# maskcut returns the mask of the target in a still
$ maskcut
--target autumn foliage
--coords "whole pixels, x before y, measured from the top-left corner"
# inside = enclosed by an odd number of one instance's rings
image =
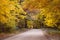
[[[44,26],[45,24],[45,27],[52,27],[60,29],[60,0],[28,0],[30,1],[26,0],[22,3],[23,8],[26,10],[26,9],[30,11],[31,12],[32,11],[33,13],[33,11],[38,9],[39,12],[37,12],[37,17],[39,21],[40,19],[40,24],[41,22]],[[34,14],[35,14],[35,13],[34,12]]]
[[[3,32],[6,30],[11,30],[9,31],[17,29],[17,27],[20,28],[22,27],[27,28],[35,28],[46,27],[50,28],[50,27],[52,28],[56,28],[60,29],[60,0],[24,0],[24,1],[20,3],[21,0],[0,0],[0,31],[4,31]]]
[[[21,6],[18,0],[0,0],[0,28],[1,30],[0,31],[3,31],[11,29],[11,30],[14,29],[12,30],[16,29],[16,27],[18,23],[20,20],[25,18],[26,17],[20,14],[26,14],[21,7]]]

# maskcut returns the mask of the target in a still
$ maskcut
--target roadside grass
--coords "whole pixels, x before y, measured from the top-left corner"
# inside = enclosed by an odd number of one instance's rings
[[[0,39],[8,38],[9,37],[19,34],[28,30],[29,29],[23,28],[22,29],[16,30],[12,32],[3,33],[5,32],[0,33]]]
[[[60,30],[51,29],[47,29],[47,32],[50,34],[60,34]]]

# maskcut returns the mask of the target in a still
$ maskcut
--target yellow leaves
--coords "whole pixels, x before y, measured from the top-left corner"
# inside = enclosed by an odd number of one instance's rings
[[[52,19],[46,19],[45,22],[46,25],[50,26],[54,26],[55,25],[53,21],[55,20]]]
[[[17,5],[18,8],[16,9],[17,12],[21,13],[21,14],[26,14],[26,12],[22,8],[20,5]],[[19,9],[18,9],[19,8]]]
[[[23,1],[22,5],[24,9],[32,10],[33,12],[33,9],[38,9],[46,7],[51,1],[52,0],[31,0],[27,1],[29,0],[24,0],[24,3]]]
[[[58,29],[60,29],[60,25],[59,24]]]
[[[58,25],[55,23],[59,22],[60,16],[59,17],[60,13],[58,9],[54,9],[57,10],[57,12],[54,12],[54,10],[53,11],[51,7],[51,11],[49,7],[47,8],[41,8],[40,10],[40,14],[38,14],[38,17],[41,18],[39,19],[43,21],[44,25],[47,25],[49,27],[53,27]],[[50,11],[49,12],[49,10],[50,10]],[[45,18],[43,18],[43,17],[44,17]],[[43,20],[44,19],[44,22]]]
[[[28,28],[33,28],[33,21],[27,21],[27,24]]]
[[[9,26],[13,27],[14,26],[15,26],[17,22],[15,21],[19,19],[15,16],[18,15],[16,16],[20,17],[20,19],[24,19],[26,17],[24,16],[26,13],[25,11],[24,13],[24,11],[19,3],[19,0],[0,0],[0,22],[5,23]],[[25,14],[24,15],[20,15],[23,14]]]
[[[27,1],[29,0],[24,0],[24,3],[23,1],[22,5],[24,9],[28,9],[30,12],[30,10],[33,11],[34,9],[38,9],[45,8],[46,10],[46,7],[49,11],[53,10],[56,10],[60,8],[54,8],[55,6],[59,6],[60,4],[59,5],[60,1],[60,0],[31,0]]]
[[[15,10],[15,6],[11,4],[8,6],[10,10]]]
[[[52,27],[56,26],[56,22],[57,23],[59,19],[58,18],[60,17],[56,16],[57,14],[53,12],[49,12],[45,14],[45,17],[47,17],[43,19],[45,20],[44,23],[45,24],[49,27],[49,26]],[[59,15],[60,15],[60,14],[59,13]]]
[[[5,23],[7,23],[7,20],[4,16],[0,15],[0,22]]]
[[[0,5],[7,5],[8,2],[9,4],[9,0],[0,0]]]
[[[25,19],[27,17],[22,15],[21,15],[20,14],[19,19]]]
[[[56,4],[60,2],[60,0],[54,0],[54,1],[52,2]]]
[[[58,25],[56,23],[60,22],[60,0],[24,0],[24,2],[22,4],[23,7],[26,11],[26,9],[30,11],[34,11],[35,8],[35,10],[39,9],[40,13],[37,15],[40,19],[41,20],[43,21],[44,25],[50,26],[53,27]],[[33,15],[33,17],[34,17],[34,16]]]

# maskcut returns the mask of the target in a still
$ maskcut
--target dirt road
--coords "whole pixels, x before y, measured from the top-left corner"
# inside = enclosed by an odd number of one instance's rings
[[[45,35],[46,33],[47,32],[40,29],[32,29],[30,30],[25,32],[11,37],[4,39],[5,40],[55,40],[51,38],[50,37]]]

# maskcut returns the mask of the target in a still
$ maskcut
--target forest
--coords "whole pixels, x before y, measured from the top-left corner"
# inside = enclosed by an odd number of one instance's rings
[[[0,0],[0,33],[3,32],[11,32],[22,28],[35,29],[45,28],[49,28],[53,29],[60,30],[60,0]]]

